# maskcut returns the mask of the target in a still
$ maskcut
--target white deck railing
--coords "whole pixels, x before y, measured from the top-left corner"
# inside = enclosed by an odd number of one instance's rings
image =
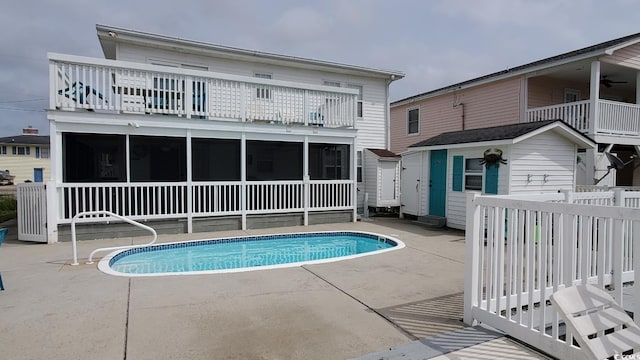
[[[147,64],[56,54],[49,54],[50,66],[50,109],[74,110],[81,109],[121,113],[148,114],[166,114],[195,118],[244,121],[262,121],[272,123],[311,125],[327,127],[354,127],[356,118],[357,90],[249,77],[205,71],[166,67]]]
[[[107,211],[136,220],[141,219],[164,219],[274,213],[343,210],[354,208],[354,185],[352,180],[311,180],[307,182],[301,181],[248,181],[243,189],[242,182],[194,182],[189,186],[186,182],[152,183],[67,183],[59,185],[57,190],[58,202],[58,223],[70,223],[76,214],[88,212]],[[91,221],[92,216],[87,216],[77,222]]]
[[[465,278],[465,324],[481,322],[505,332],[558,358],[577,359],[583,356],[573,345],[559,318],[547,301],[552,293],[563,287],[581,283],[591,283],[603,288],[607,286],[616,300],[624,306],[623,287],[634,280],[634,268],[640,268],[640,246],[634,246],[640,239],[640,210],[636,208],[640,203],[640,193],[617,190],[613,192],[548,194],[543,201],[526,200],[526,196],[482,196],[470,194],[467,205]],[[640,314],[640,301],[636,300],[633,309],[636,314]],[[593,205],[608,201],[619,206],[607,206]],[[635,299],[640,298],[640,286],[635,286]]]
[[[560,119],[567,123],[583,133],[591,133],[604,135],[625,136],[635,137],[640,136],[640,105],[606,100],[598,100],[598,112],[596,121],[594,122],[590,115],[591,103],[590,99],[581,101],[528,109],[525,116],[527,122]]]

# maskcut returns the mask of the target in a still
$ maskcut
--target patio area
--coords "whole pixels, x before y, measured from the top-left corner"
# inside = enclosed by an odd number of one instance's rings
[[[398,238],[406,243],[406,249],[344,261],[292,268],[228,274],[133,278],[116,277],[104,274],[91,265],[70,266],[71,244],[67,242],[44,245],[17,241],[15,228],[0,249],[0,266],[6,290],[0,293],[0,347],[4,357],[12,359],[74,359],[89,356],[94,359],[413,359],[501,358],[540,359],[544,357],[499,334],[493,334],[476,345],[452,352],[451,344],[468,331],[462,330],[465,245],[463,232],[448,230],[432,230],[405,220],[390,218],[373,218],[360,222],[271,229],[172,235],[160,235],[159,242],[244,235],[342,229],[374,232]],[[148,237],[79,242],[79,256],[85,259],[94,248],[147,242]]]

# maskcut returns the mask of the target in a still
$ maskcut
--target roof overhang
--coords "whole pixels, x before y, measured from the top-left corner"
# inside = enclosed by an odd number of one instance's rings
[[[96,25],[97,34],[104,54],[107,59],[116,60],[117,43],[126,43],[157,48],[186,53],[236,60],[308,69],[384,79],[391,81],[399,80],[405,76],[404,72],[372,68],[284,55],[211,44],[136,31],[101,25]]]
[[[516,138],[499,140],[475,142],[447,144],[433,145],[429,146],[411,147],[401,154],[402,155],[419,151],[425,151],[449,149],[455,149],[477,147],[492,147],[509,145],[513,145],[548,131],[551,131],[565,138],[576,145],[578,149],[593,149],[598,146],[595,142],[570,126],[560,121],[557,121],[529,132]]]

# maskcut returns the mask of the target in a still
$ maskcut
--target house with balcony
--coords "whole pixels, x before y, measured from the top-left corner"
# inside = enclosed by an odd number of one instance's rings
[[[637,169],[640,146],[640,34],[634,34],[598,44],[408,97],[391,103],[391,152],[403,153],[415,145],[444,133],[472,130],[523,123],[551,120],[560,120],[597,143],[597,147],[581,149],[576,156],[574,185],[592,185],[600,180],[600,185],[640,185],[640,173]],[[627,166],[620,170],[612,170],[606,178],[609,163],[604,152],[616,154]],[[430,169],[432,151],[426,152],[423,169]],[[448,151],[442,164],[454,162],[452,152]],[[433,181],[429,170],[419,175],[427,182]],[[430,199],[426,194],[420,208],[428,209]],[[448,147],[440,146],[437,152],[447,152]],[[473,157],[483,157],[482,152]]]
[[[49,136],[43,135],[39,135],[39,129],[28,127],[22,130],[22,134],[0,138],[0,170],[6,175],[0,178],[0,185],[23,183],[24,182],[42,182],[49,179],[50,174],[49,143]]]
[[[52,182],[47,188],[49,227],[47,231],[49,242],[68,237],[68,224],[81,212],[108,211],[134,219],[153,221],[160,232],[190,232],[310,224],[326,222],[355,221],[362,202],[366,177],[360,179],[363,149],[389,147],[389,84],[405,75],[401,72],[370,68],[216,45],[106,26],[97,25],[97,33],[105,59],[49,53],[50,99],[48,114],[51,140]],[[96,225],[84,224],[89,238]],[[79,223],[94,219],[78,218]]]

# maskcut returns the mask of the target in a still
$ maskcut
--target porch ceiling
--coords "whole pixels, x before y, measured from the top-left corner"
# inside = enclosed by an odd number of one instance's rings
[[[586,60],[567,64],[552,68],[536,74],[537,75],[542,75],[565,81],[589,83],[590,79],[591,65],[591,60]],[[626,81],[626,83],[617,83],[613,84],[617,90],[624,91],[635,91],[636,87],[636,76],[637,70],[630,68],[604,62],[601,62],[600,69],[601,76],[606,76],[613,81]]]

